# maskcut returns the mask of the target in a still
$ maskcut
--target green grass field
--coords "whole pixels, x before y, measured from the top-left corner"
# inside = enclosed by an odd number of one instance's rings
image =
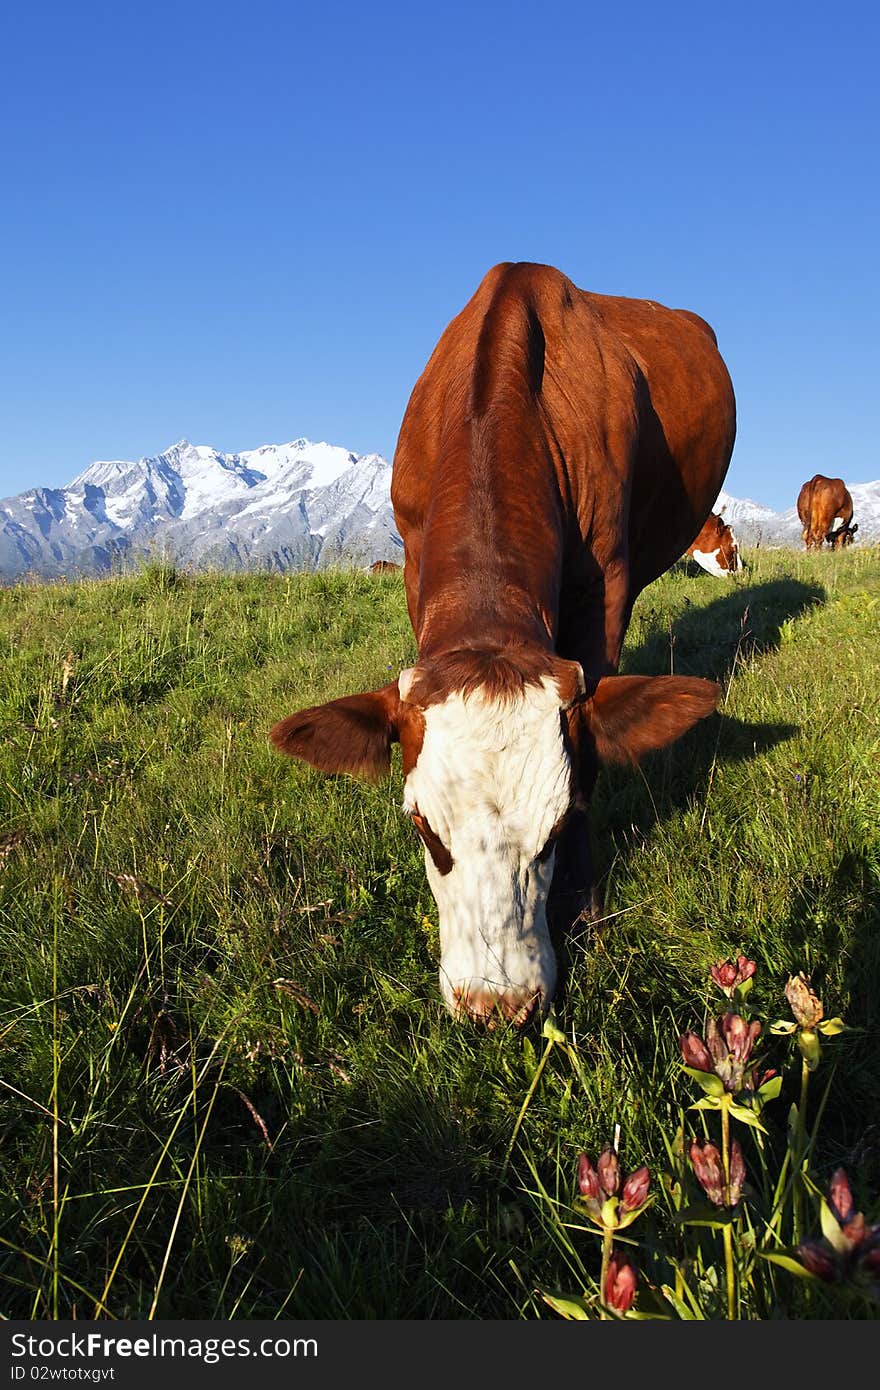
[[[849,1030],[829,1043],[821,1077],[830,1081],[812,1167],[819,1179],[845,1163],[862,1207],[876,1219],[880,1186],[880,641],[880,550],[834,554],[752,553],[748,573],[731,581],[671,572],[641,596],[628,636],[623,671],[712,675],[724,684],[723,711],[637,771],[603,773],[592,805],[607,918],[572,946],[556,1016],[581,1064],[555,1048],[517,1131],[515,1127],[543,1044],[539,1033],[482,1032],[449,1019],[438,996],[436,915],[415,833],[402,812],[398,750],[391,780],[376,787],[324,776],[277,756],[266,742],[269,725],[300,706],[385,683],[416,655],[399,575],[185,576],[157,565],[132,578],[0,590],[0,1123],[0,1312],[9,1317],[424,1318],[554,1317],[534,1290],[571,1287],[599,1265],[599,1241],[565,1220],[581,1148],[595,1155],[619,1124],[622,1166],[659,1168],[692,1089],[682,1084],[678,1033],[703,1024],[709,965],[741,950],[759,963],[752,1004],[767,1019],[786,1015],[782,986],[802,968]],[[745,1316],[830,1316],[825,1298],[782,1272]],[[766,1110],[772,1149],[800,1077],[788,1066],[782,1097]],[[658,1198],[642,1238],[647,1248],[672,1239],[668,1208]],[[763,1053],[781,1067],[791,1056],[786,1039],[767,1037]]]

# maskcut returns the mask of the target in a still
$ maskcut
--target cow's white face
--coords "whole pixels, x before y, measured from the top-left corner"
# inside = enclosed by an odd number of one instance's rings
[[[694,550],[691,554],[694,561],[709,573],[719,577],[725,577],[731,573],[739,573],[743,567],[736,537],[730,526],[719,528],[717,548],[704,550]]]
[[[501,1016],[521,1023],[533,1007],[548,1008],[555,987],[556,967],[545,912],[555,861],[554,845],[566,816],[580,796],[572,755],[582,768],[603,762],[632,763],[651,750],[665,747],[714,709],[721,690],[715,683],[691,677],[603,676],[588,697],[579,663],[552,656],[553,673],[516,683],[515,693],[496,698],[478,684],[472,694],[429,694],[416,667],[381,688],[299,710],[274,724],[268,736],[277,750],[327,772],[379,777],[389,772],[392,741],[402,744],[405,804],[426,846],[426,871],[440,911],[442,993],[450,1011],[491,1022]],[[507,660],[508,671],[521,669]]]
[[[692,555],[693,560],[707,572],[719,577],[725,577],[731,572],[720,563],[720,550],[709,551],[693,550]]]
[[[575,790],[570,759],[563,739],[562,702],[555,679],[548,677],[511,698],[491,700],[478,691],[466,697],[456,693],[425,710],[422,748],[405,782],[404,803],[426,842],[425,860],[428,879],[438,905],[441,943],[440,980],[444,999],[451,1012],[491,1020],[499,1015],[520,1020],[532,1006],[547,1007],[555,989],[556,965],[547,925],[546,907],[554,866],[553,839],[572,803]]]

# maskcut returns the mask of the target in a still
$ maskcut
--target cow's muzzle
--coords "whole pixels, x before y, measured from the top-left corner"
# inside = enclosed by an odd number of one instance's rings
[[[494,990],[487,988],[484,982],[456,986],[452,992],[455,1016],[461,1019],[469,1019],[491,1030],[504,1023],[520,1028],[524,1026],[535,1012],[543,1013],[543,993],[539,990],[528,992],[511,988]]]

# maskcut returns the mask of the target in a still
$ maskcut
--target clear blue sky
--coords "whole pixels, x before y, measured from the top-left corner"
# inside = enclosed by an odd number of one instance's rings
[[[727,487],[778,508],[792,504],[800,483],[818,469],[861,482],[880,476],[877,441],[880,217],[877,6],[865,4],[545,3],[263,3],[34,3],[7,6],[2,23],[0,277],[0,495],[65,482],[94,458],[140,458],[184,437],[229,451],[305,436],[391,456],[408,394],[440,332],[495,261],[521,258],[557,264],[581,287],[693,308],[713,322],[738,395],[739,433]]]

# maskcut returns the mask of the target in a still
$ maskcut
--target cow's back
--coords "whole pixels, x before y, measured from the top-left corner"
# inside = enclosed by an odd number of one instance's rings
[[[407,595],[415,616],[422,528],[435,500],[435,474],[469,421],[475,405],[508,421],[494,458],[496,468],[520,471],[534,483],[534,452],[542,454],[541,468],[552,470],[562,513],[562,607],[574,608],[600,588],[615,589],[623,627],[636,594],[677,560],[698,533],[715,500],[728,467],[735,431],[735,403],[730,379],[709,326],[695,314],[644,301],[584,292],[552,267],[523,263],[494,266],[463,310],[449,323],[411,395],[395,452],[391,499],[406,549]],[[522,379],[518,394],[504,385],[518,374]]]

